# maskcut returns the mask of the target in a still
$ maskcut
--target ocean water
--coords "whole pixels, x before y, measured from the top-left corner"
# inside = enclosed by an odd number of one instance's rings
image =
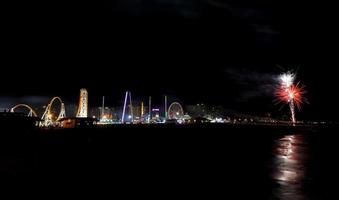
[[[126,195],[132,191],[140,196],[153,196],[158,193],[159,197],[197,197],[233,199],[255,199],[284,200],[333,199],[333,195],[337,193],[335,184],[338,167],[336,163],[338,158],[336,128],[317,128],[299,129],[261,126],[237,126],[210,125],[206,126],[184,126],[140,127],[136,126],[101,129],[81,129],[38,131],[31,134],[12,138],[10,143],[2,143],[0,158],[1,176],[12,177],[33,178],[42,177],[51,180],[59,179],[95,183],[102,178],[117,186],[114,188],[121,192],[127,191]]]

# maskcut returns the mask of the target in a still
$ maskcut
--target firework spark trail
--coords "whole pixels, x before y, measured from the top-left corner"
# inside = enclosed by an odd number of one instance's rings
[[[296,123],[295,112],[295,108],[293,100],[292,101],[291,100],[289,104],[291,113],[292,123],[295,124]]]

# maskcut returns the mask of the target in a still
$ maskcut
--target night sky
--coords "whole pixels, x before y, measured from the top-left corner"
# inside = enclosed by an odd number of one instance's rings
[[[248,0],[195,0],[125,0],[103,1],[61,1],[10,2],[3,5],[5,20],[1,45],[3,50],[2,57],[1,76],[13,77],[13,85],[1,77],[0,94],[1,98],[34,96],[39,97],[60,96],[70,102],[77,101],[79,89],[83,87],[88,88],[92,104],[99,105],[101,96],[105,94],[112,104],[117,104],[122,100],[124,90],[131,90],[135,96],[140,98],[152,95],[160,99],[163,94],[168,94],[177,98],[185,104],[206,103],[220,105],[242,112],[260,114],[278,111],[279,107],[273,105],[272,89],[275,83],[274,78],[280,73],[289,69],[298,70],[298,79],[307,86],[309,105],[305,105],[301,116],[306,119],[338,119],[338,97],[334,94],[337,90],[335,63],[317,58],[313,49],[321,43],[315,36],[326,40],[324,36],[319,36],[317,26],[323,18],[314,19],[313,14],[304,4],[295,2],[262,0],[253,2]]]

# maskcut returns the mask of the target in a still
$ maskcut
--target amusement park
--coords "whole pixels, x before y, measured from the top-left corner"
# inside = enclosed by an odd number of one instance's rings
[[[75,115],[66,115],[66,107],[64,102],[61,97],[57,96],[53,97],[44,108],[44,111],[40,117],[38,113],[31,105],[23,103],[15,105],[10,109],[10,113],[19,113],[24,114],[28,117],[36,119],[38,122],[38,127],[43,128],[71,128],[81,126],[105,126],[117,124],[161,124],[168,123],[181,124],[189,122],[191,118],[189,115],[185,114],[183,106],[177,101],[169,102],[167,96],[164,96],[163,103],[161,107],[153,105],[151,96],[150,95],[146,106],[143,100],[137,105],[133,104],[132,94],[129,90],[124,94],[124,99],[121,111],[112,112],[105,105],[105,96],[102,97],[102,105],[96,110],[99,110],[96,115],[91,112],[88,99],[89,99],[89,95],[87,89],[80,89],[79,101],[78,101]]]

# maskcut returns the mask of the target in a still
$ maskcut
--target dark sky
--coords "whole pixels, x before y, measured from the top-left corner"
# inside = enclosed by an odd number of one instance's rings
[[[317,58],[313,49],[326,40],[317,27],[325,17],[314,17],[313,5],[287,1],[258,0],[254,2],[247,0],[162,0],[62,1],[34,1],[2,3],[5,16],[1,48],[3,49],[1,75],[14,78],[17,84],[11,84],[4,79],[0,79],[1,86],[0,95],[4,97],[17,96],[50,96],[59,95],[70,101],[77,98],[79,88],[84,87],[89,89],[92,99],[99,99],[104,94],[115,103],[119,102],[125,90],[129,89],[137,96],[171,94],[187,104],[202,102],[220,104],[246,112],[262,113],[278,109],[272,105],[272,98],[269,94],[268,85],[272,84],[272,78],[282,71],[277,65],[278,63],[286,69],[299,68],[298,77],[307,87],[310,104],[303,109],[304,118],[338,118],[338,99],[334,94],[337,89],[335,68],[333,61]],[[93,100],[95,105],[101,100]]]

